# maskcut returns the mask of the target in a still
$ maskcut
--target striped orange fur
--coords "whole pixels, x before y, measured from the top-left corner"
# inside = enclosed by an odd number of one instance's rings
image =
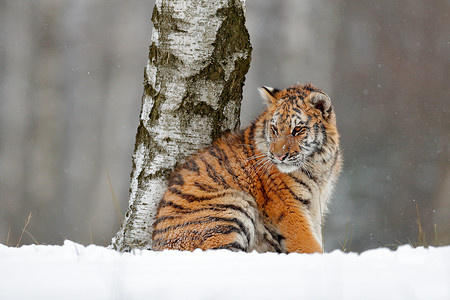
[[[154,225],[153,250],[174,249],[182,250],[207,249],[224,249],[265,252],[298,252],[305,253],[322,252],[322,223],[329,199],[341,167],[341,157],[335,115],[330,98],[320,90],[310,85],[297,85],[281,91],[265,87],[260,90],[267,103],[267,109],[249,126],[243,130],[232,133],[214,142],[211,147],[203,150],[189,159],[170,176],[167,189],[160,203]]]

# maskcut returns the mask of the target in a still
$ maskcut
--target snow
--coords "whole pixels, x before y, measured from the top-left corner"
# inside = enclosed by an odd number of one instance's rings
[[[396,251],[381,248],[364,252],[360,255],[336,250],[330,253],[308,255],[304,254],[246,253],[234,253],[226,250],[185,252],[171,251],[158,252],[146,251],[136,251],[132,253],[121,253],[99,246],[83,246],[66,240],[63,246],[50,246],[32,245],[15,248],[0,245],[0,299],[279,299],[450,299],[450,246],[426,249],[403,246]]]

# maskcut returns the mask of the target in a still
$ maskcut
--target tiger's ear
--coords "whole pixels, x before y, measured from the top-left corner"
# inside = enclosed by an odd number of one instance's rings
[[[322,115],[325,120],[329,119],[333,114],[333,108],[330,97],[326,94],[322,92],[312,92],[309,96],[309,102],[311,103],[312,107],[320,111]]]
[[[275,103],[277,100],[275,96],[276,93],[280,91],[271,87],[262,86],[264,87],[259,88],[259,91],[261,95],[266,102],[266,103],[268,106]]]

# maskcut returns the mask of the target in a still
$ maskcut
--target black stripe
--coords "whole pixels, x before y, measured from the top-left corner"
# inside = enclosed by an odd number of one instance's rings
[[[298,114],[302,114],[302,113],[301,109],[294,106],[292,108],[293,112],[294,111],[298,113]]]
[[[270,238],[266,233],[264,236],[265,240],[274,248],[276,252],[281,253],[282,253],[282,249],[280,247],[281,243],[280,245],[282,239],[278,238],[281,236],[277,234],[276,233],[277,238],[274,238],[274,233],[268,230],[269,234],[270,232]],[[277,240],[278,242],[279,243],[275,243],[274,240]]]
[[[308,118],[306,122],[305,121],[305,126],[308,126],[312,118],[309,114],[308,117]]]
[[[279,244],[277,245],[281,245],[283,240],[285,239],[284,236],[278,233],[271,230],[267,229],[268,231],[271,235],[273,240],[274,240]],[[281,248],[280,251],[281,253]]]
[[[263,138],[265,142],[268,140],[267,137],[267,125],[268,121],[266,118],[263,123],[263,131],[262,129]]]
[[[333,105],[330,105],[330,108],[326,111],[329,115],[331,113],[333,109]]]
[[[247,158],[251,157],[251,149],[255,146],[253,142],[254,141],[250,141],[247,145],[246,141],[245,139],[242,145],[244,153],[246,157]]]
[[[289,116],[288,114],[282,113],[280,117],[280,121],[279,119],[278,122],[285,123],[287,120]],[[284,106],[283,104],[282,110],[286,111],[288,110],[287,105],[286,103]]]
[[[220,150],[217,146],[217,145],[213,144],[215,145],[212,145],[209,149],[208,147],[208,152],[214,157],[218,159],[219,161],[223,158],[220,155],[220,151],[218,150]]]
[[[198,166],[195,161],[196,160],[189,160],[180,168],[185,169],[198,173],[196,174],[200,174],[200,171]]]
[[[195,180],[194,184],[199,190],[209,192],[217,192],[218,190],[218,189],[214,187],[207,184],[196,181]]]
[[[253,170],[256,174],[252,177],[255,178],[255,176],[260,183],[261,191],[264,200],[261,206],[261,208],[264,212],[266,206],[270,199],[268,198],[267,193],[265,186],[265,184],[262,179],[262,176],[258,176],[260,175],[253,169]],[[251,148],[251,156],[252,158],[255,154],[254,149]],[[256,198],[255,196],[254,198]]]
[[[297,92],[299,93],[300,99],[304,100],[306,98],[307,94],[305,92],[301,91]]]
[[[235,232],[239,234],[241,233],[240,229],[231,225],[217,225],[212,228],[208,228],[204,230],[200,231],[196,229],[191,229],[186,231],[186,237],[190,237],[189,238],[188,242],[196,248],[200,248],[207,239],[214,236],[218,234],[225,235]],[[162,248],[166,245],[171,245],[170,248],[175,249],[177,248],[173,246],[179,244],[177,245],[181,246],[185,245],[189,247],[186,243],[186,238],[181,238],[177,237],[168,239],[165,237],[155,239],[156,234],[160,234],[153,232],[153,248],[155,249]],[[181,249],[182,247],[178,248]]]
[[[179,210],[186,210],[186,208],[171,201],[167,201],[163,198],[160,202],[159,205],[159,209],[169,206],[175,208]]]
[[[158,218],[154,221],[153,226],[155,226],[160,223],[166,220],[170,220],[179,219],[181,218],[181,216],[177,216],[171,215],[169,216],[163,216]]]
[[[284,183],[285,189],[287,189],[293,197],[296,200],[307,206],[310,206],[311,203],[310,200],[306,199],[304,199],[300,197],[291,190],[286,184],[287,183]]]
[[[234,147],[228,145],[231,152],[236,162],[238,162],[241,169],[242,170],[244,171],[247,178],[250,178],[251,175],[250,174],[245,166],[243,165],[242,160],[242,159],[238,157],[238,156],[234,150]],[[238,185],[242,187],[242,191],[243,190],[249,193],[250,193],[250,191],[247,185],[244,186]]]
[[[284,181],[283,183],[284,187],[277,186],[277,191],[286,190],[288,190],[294,199],[300,202],[305,205],[310,206],[310,200],[305,199],[301,198],[290,189]],[[274,195],[278,196],[278,197],[283,203],[283,197],[282,197],[275,191],[274,190]],[[274,174],[269,175],[269,178],[270,180],[273,175],[274,177]]]
[[[312,175],[310,171],[307,170],[302,167],[301,166],[301,170],[308,178],[309,179],[316,183],[318,182],[318,178],[316,176]]]
[[[323,135],[323,143],[322,143],[323,145],[327,142],[328,136],[324,125],[322,124],[321,123],[321,128],[320,128]]]
[[[307,147],[311,146],[310,145],[309,141],[308,143],[307,141],[309,137],[310,130],[311,129],[307,128],[306,132],[303,138],[302,139],[302,143],[304,140],[304,145]]]
[[[244,209],[238,206],[231,204],[209,204],[210,207],[216,208],[229,209],[237,211],[243,214],[254,224],[254,220],[248,214]]]
[[[217,173],[215,169],[202,157],[200,157],[201,161],[205,164],[207,173],[210,178],[215,182],[218,184],[223,186],[224,188],[229,189],[230,187],[225,180],[222,175]]]
[[[243,233],[245,234],[248,244],[250,244],[250,235],[247,228],[245,226],[242,222],[242,221],[237,218],[233,218],[215,217],[209,217],[210,220],[211,218],[211,222],[222,221],[236,223]]]
[[[219,193],[215,193],[214,195],[204,196],[200,196],[200,197],[195,195],[184,193],[181,191],[173,187],[169,187],[168,190],[169,191],[174,194],[179,196],[184,199],[188,201],[188,202],[201,201],[209,200],[214,199],[220,197],[222,197],[227,194],[231,192],[227,191],[223,191]]]
[[[237,211],[241,213],[251,221],[253,226],[255,226],[254,221],[248,214],[247,212],[240,207],[230,204],[209,204],[207,207],[181,212],[185,215],[193,214],[202,211],[208,211],[206,210],[215,211],[224,211],[229,209]],[[212,221],[224,221],[235,222],[242,230],[249,240],[249,235],[247,230],[244,225],[239,219],[235,218],[230,219],[226,218],[206,216],[202,216],[198,218],[207,218]],[[175,215],[168,216],[164,216],[157,218],[153,225],[154,226],[166,220],[170,220],[179,219],[183,217],[182,215],[173,216]],[[189,224],[192,224],[192,221],[188,221]]]
[[[162,229],[154,230],[153,234],[156,235],[168,232],[169,231],[184,227],[186,227],[192,225],[206,224],[218,221],[213,219],[216,219],[208,216],[206,217],[201,217],[198,219],[183,223],[174,225],[168,226]]]
[[[252,123],[250,127],[249,134],[249,139],[250,141],[254,141],[254,135],[256,127],[256,121]]]
[[[295,200],[296,200],[309,207],[311,204],[310,200],[301,198],[296,195],[289,189],[293,196],[294,196]]]
[[[243,246],[236,242],[232,242],[232,243],[227,244],[212,248],[213,249],[217,250],[221,249],[234,250],[238,250],[246,252],[247,250],[247,249],[243,247]]]
[[[200,208],[198,209],[181,211],[182,214],[187,215],[203,211],[209,211],[207,210],[214,211],[218,211],[222,212],[228,210],[233,210],[241,213],[246,217],[252,222],[253,226],[255,226],[254,221],[246,211],[242,208],[238,206],[230,204],[208,204],[208,206],[206,207]],[[171,217],[169,216],[164,216],[159,218],[164,218],[168,219]],[[164,221],[162,220],[157,223]],[[203,216],[206,217],[208,216]]]
[[[241,233],[240,229],[235,227],[236,226],[228,225],[217,225],[216,227],[210,228],[207,229],[202,232],[199,232],[200,237],[201,235],[202,242],[198,245],[199,247],[204,244],[207,240],[215,235],[219,234],[223,235],[227,235],[234,232],[239,234]]]
[[[277,193],[279,191],[283,189],[277,185],[278,186],[274,186],[270,185],[269,188],[270,189],[266,192],[268,193],[272,191],[272,195],[275,196],[277,196],[279,201],[283,203],[284,202],[282,197]],[[269,179],[266,182],[274,181],[272,179],[273,176],[279,176],[275,173],[271,173],[267,178]],[[270,198],[266,196],[267,197],[267,201],[270,199],[274,198],[272,197]],[[266,204],[266,203],[267,202],[263,203]]]
[[[293,179],[294,179],[295,182],[304,187],[312,194],[312,190],[310,186],[306,183],[300,179],[290,174],[287,175],[289,176]]]
[[[310,91],[310,92],[314,92],[316,91],[320,92],[321,91],[315,88],[310,84],[306,84],[308,85],[303,86],[304,89]]]
[[[184,185],[184,183],[185,183],[181,174],[175,173],[170,177],[168,184],[168,186],[177,185]]]
[[[319,124],[317,123],[315,123],[313,127],[314,129],[315,138],[314,141],[317,141],[319,136]]]
[[[231,175],[234,182],[238,185],[240,190],[245,190],[245,189],[241,184],[240,179],[239,181],[239,176],[235,173],[233,168],[230,164],[229,158],[228,157],[222,149],[218,149],[220,153],[223,158],[222,160],[223,166],[227,172]]]
[[[256,176],[259,181],[260,181],[261,187],[261,191],[264,198],[264,200],[262,204],[262,210],[264,211],[266,205],[269,200],[267,196],[266,190],[264,185],[260,176],[256,173],[253,177],[254,178]],[[252,123],[249,130],[249,136],[248,138],[251,143],[252,143],[256,146],[254,138],[254,136],[256,125],[256,121]],[[254,147],[248,147],[248,149],[250,152],[248,155],[248,157],[253,157],[255,156],[255,152]]]
[[[317,153],[319,155],[323,154],[325,151],[325,150],[321,145],[320,147],[316,149],[315,153]]]

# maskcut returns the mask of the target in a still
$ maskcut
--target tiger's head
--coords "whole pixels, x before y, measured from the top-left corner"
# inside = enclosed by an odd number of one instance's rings
[[[314,163],[319,158],[323,160],[323,155],[330,154],[334,151],[330,147],[334,146],[338,147],[338,135],[336,127],[335,115],[331,101],[327,94],[311,85],[297,85],[283,90],[279,90],[268,87],[262,87],[260,91],[268,106],[267,110],[263,115],[262,129],[257,144],[259,149],[281,172],[289,173]]]

